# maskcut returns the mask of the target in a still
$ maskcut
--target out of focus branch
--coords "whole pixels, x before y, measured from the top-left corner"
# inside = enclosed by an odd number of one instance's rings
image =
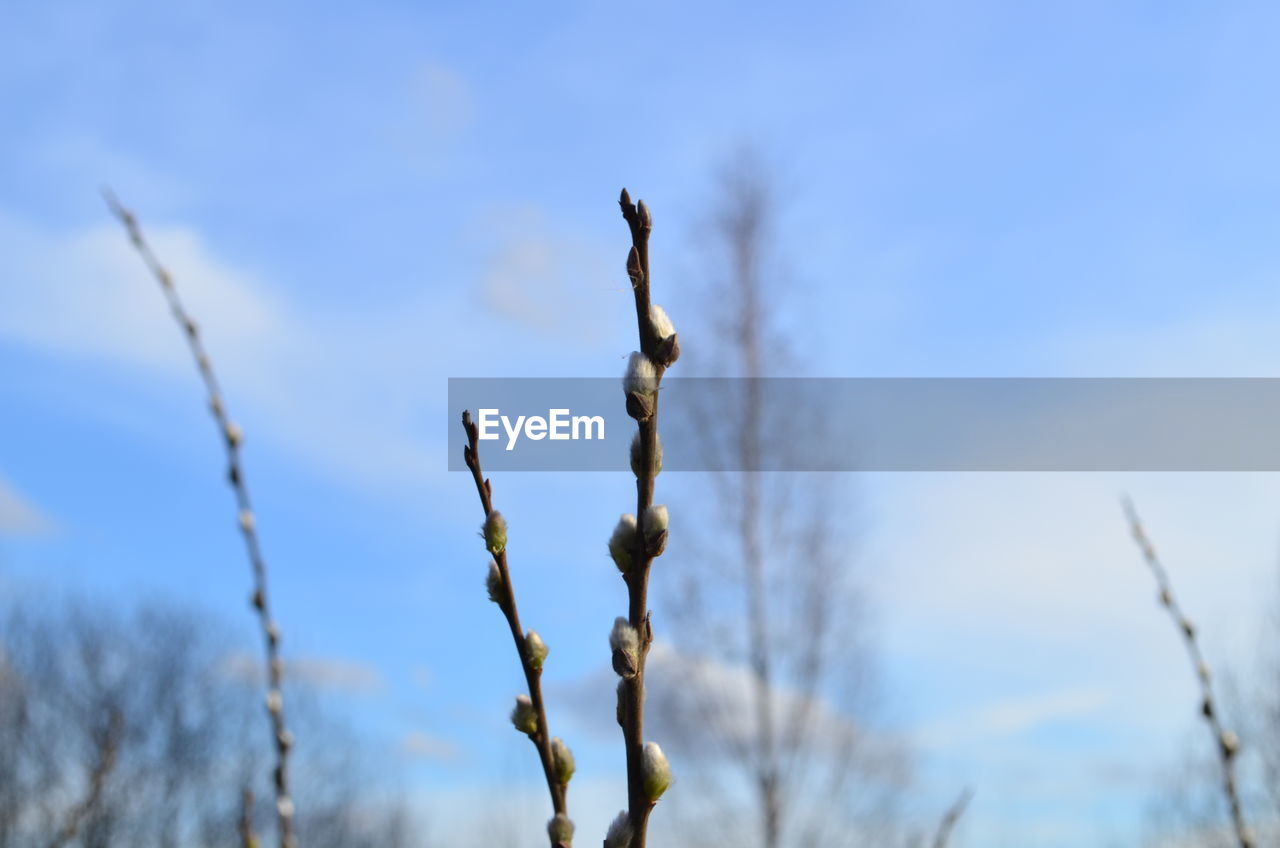
[[[974,794],[972,788],[966,788],[943,816],[933,842],[933,848],[945,848],[946,845],[955,826],[964,813]]]
[[[238,822],[238,829],[241,841],[241,848],[258,848],[258,843],[252,828],[252,816],[254,804],[254,797],[252,791],[246,787],[242,792],[241,812]]]
[[[55,834],[48,844],[48,848],[62,848],[74,839],[85,821],[98,805],[107,778],[116,765],[119,747],[124,725],[123,716],[119,709],[112,707],[107,725],[97,740],[97,758],[90,772],[85,797],[70,810],[62,827]]]
[[[1223,726],[1214,694],[1210,667],[1204,658],[1197,639],[1195,626],[1192,620],[1184,614],[1175,596],[1167,573],[1144,529],[1132,500],[1126,497],[1123,501],[1123,506],[1133,537],[1157,583],[1160,603],[1164,606],[1181,634],[1200,688],[1202,714],[1214,738],[1214,743],[1221,765],[1223,793],[1228,804],[1234,829],[1240,848],[1255,848],[1256,843],[1245,821],[1237,785],[1235,766],[1240,744],[1237,735]]]
[[[222,392],[196,323],[187,311],[177,291],[171,274],[160,262],[143,235],[135,215],[121,204],[112,192],[106,191],[105,198],[110,209],[125,228],[132,244],[159,284],[175,320],[183,332],[208,395],[209,408],[219,430],[225,448],[228,466],[228,479],[237,502],[239,526],[243,535],[253,576],[252,605],[257,614],[264,641],[268,689],[266,701],[275,746],[276,764],[273,773],[279,829],[280,848],[296,848],[294,829],[294,806],[288,791],[287,768],[289,751],[294,741],[284,722],[282,688],[283,664],[279,653],[280,629],[271,616],[267,588],[267,572],[256,527],[256,521],[243,471],[240,452],[244,437],[242,429],[227,414]]]
[[[462,422],[468,442],[464,449],[464,462],[471,472],[485,516],[483,531],[492,562],[488,584],[490,597],[500,608],[506,619],[521,662],[529,692],[527,701],[517,700],[517,711],[511,716],[518,729],[526,733],[537,749],[552,803],[554,815],[548,830],[552,848],[568,848],[573,826],[567,814],[567,785],[573,770],[571,755],[559,740],[550,736],[540,680],[547,649],[535,631],[523,632],[506,554],[506,522],[492,504],[491,482],[484,476],[479,455],[479,432],[468,411],[463,411]]]

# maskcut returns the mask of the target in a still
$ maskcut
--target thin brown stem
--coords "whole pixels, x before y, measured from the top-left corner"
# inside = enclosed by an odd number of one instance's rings
[[[125,228],[132,244],[159,284],[175,320],[183,332],[208,396],[209,408],[222,438],[228,465],[228,479],[237,503],[240,526],[253,576],[252,606],[256,612],[264,642],[266,673],[268,684],[267,705],[276,756],[273,778],[281,848],[297,848],[294,826],[294,807],[288,791],[288,756],[293,740],[284,722],[282,688],[283,666],[279,651],[280,629],[271,616],[267,587],[267,573],[242,464],[241,451],[243,432],[229,417],[219,383],[206,350],[197,324],[185,308],[168,270],[162,265],[146,240],[135,216],[109,190],[104,193],[109,208]]]
[[[972,788],[966,788],[946,812],[940,822],[933,844],[933,848],[945,848],[947,843],[954,828],[965,811],[974,794]]]
[[[661,391],[654,390],[648,415],[638,419],[637,498],[636,517],[641,523],[630,567],[625,576],[629,594],[628,621],[640,636],[636,675],[624,679],[621,688],[624,739],[627,765],[629,814],[633,832],[631,848],[644,848],[647,836],[647,823],[655,803],[646,796],[643,786],[645,675],[646,660],[653,638],[647,603],[649,572],[655,554],[646,541],[643,523],[646,512],[653,504],[658,452],[658,403]],[[651,318],[651,274],[648,244],[653,222],[644,201],[633,204],[627,191],[623,188],[619,201],[623,217],[629,227],[632,243],[626,264],[634,295],[640,350],[654,364],[655,386],[659,385],[666,368],[679,355],[674,336],[667,340],[657,337]]]
[[[258,848],[258,842],[253,832],[252,821],[254,798],[252,791],[247,787],[242,790],[240,815],[238,822],[238,830],[241,842],[241,848]]]
[[[553,757],[544,700],[540,684],[541,670],[535,667],[527,648],[526,635],[522,629],[504,544],[502,551],[492,554],[501,579],[502,592],[499,604],[506,619],[523,669],[531,700],[537,719],[537,731],[530,736],[538,752],[555,814],[567,815],[567,785],[560,782]],[[491,483],[483,474],[478,449],[479,431],[467,410],[463,412],[462,421],[469,442],[464,448],[464,460],[473,477],[487,522],[493,513]]]
[[[1222,789],[1229,808],[1233,826],[1240,848],[1255,848],[1256,843],[1246,823],[1240,798],[1235,770],[1235,764],[1239,751],[1239,741],[1235,734],[1223,726],[1218,705],[1215,699],[1210,668],[1202,653],[1194,624],[1184,613],[1174,594],[1169,576],[1144,529],[1132,500],[1126,497],[1123,501],[1123,507],[1134,539],[1158,586],[1160,603],[1165,607],[1182,637],[1200,689],[1201,712],[1214,738],[1214,744],[1221,766]]]

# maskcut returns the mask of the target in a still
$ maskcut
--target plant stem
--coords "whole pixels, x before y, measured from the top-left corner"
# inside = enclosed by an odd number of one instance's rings
[[[653,638],[647,603],[649,570],[653,560],[645,540],[644,517],[653,500],[657,469],[653,460],[657,451],[659,391],[653,391],[651,415],[637,423],[640,448],[636,514],[640,529],[631,566],[625,577],[629,595],[628,622],[640,636],[637,674],[623,681],[623,728],[627,766],[629,811],[633,832],[631,848],[645,848],[647,835],[647,822],[655,803],[647,798],[643,790],[642,757],[644,742],[645,669],[647,656]],[[666,367],[654,358],[662,339],[656,338],[651,328],[650,307],[651,274],[648,245],[652,222],[644,203],[633,204],[627,191],[623,188],[619,201],[623,217],[629,226],[632,242],[627,265],[635,302],[640,349],[653,363],[659,385]]]
[[[567,786],[559,781],[552,754],[545,706],[540,683],[541,672],[534,667],[526,648],[526,637],[521,625],[504,545],[503,551],[492,555],[501,577],[503,594],[500,606],[509,626],[523,669],[531,701],[537,717],[537,732],[531,736],[539,755],[555,813],[567,815]],[[478,450],[478,429],[471,418],[469,411],[464,411],[462,421],[469,443],[464,449],[464,460],[473,477],[486,519],[493,513],[490,481],[483,475]]]
[[[1223,792],[1229,808],[1233,826],[1240,848],[1255,848],[1256,843],[1245,821],[1235,773],[1238,741],[1222,724],[1212,685],[1210,669],[1202,654],[1193,622],[1185,616],[1173,592],[1170,578],[1145,530],[1132,500],[1126,497],[1123,501],[1123,506],[1133,537],[1157,583],[1160,600],[1181,634],[1200,688],[1201,700],[1201,711],[1214,738],[1214,744],[1221,766]]]
[[[207,392],[210,411],[218,427],[226,451],[229,483],[233,490],[239,512],[240,525],[253,575],[252,605],[257,614],[264,642],[268,688],[268,708],[276,755],[273,777],[281,848],[296,848],[293,804],[288,791],[287,766],[292,740],[284,721],[282,692],[283,664],[279,653],[280,629],[271,616],[267,587],[267,571],[256,529],[256,521],[242,467],[240,452],[243,436],[239,427],[229,418],[218,380],[202,341],[198,326],[185,308],[173,282],[172,276],[160,262],[144,237],[136,217],[109,190],[103,193],[109,208],[125,228],[132,244],[160,285],[175,320],[183,331]]]

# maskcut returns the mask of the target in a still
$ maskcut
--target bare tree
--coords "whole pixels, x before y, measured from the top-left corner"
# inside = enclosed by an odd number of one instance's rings
[[[256,735],[257,684],[234,672],[221,624],[188,610],[151,603],[127,615],[102,604],[51,604],[41,600],[8,603],[0,632],[0,848],[135,848],[230,848],[243,845],[237,825],[242,819],[269,833],[274,815],[255,822],[242,802],[241,787],[250,785],[270,796],[270,786],[252,784],[265,759]],[[299,746],[300,779],[317,799],[297,820],[299,834],[317,848],[394,848],[411,845],[403,808],[377,796],[388,775],[385,765],[375,770],[367,762],[356,739],[311,703],[315,697],[295,690],[301,708],[295,716],[319,741]]]
[[[715,302],[712,325],[689,345],[701,375],[743,378],[711,384],[693,414],[704,418],[690,430],[710,435],[702,450],[719,472],[710,476],[713,489],[699,516],[678,528],[685,547],[665,610],[679,645],[670,655],[672,685],[653,692],[654,708],[676,744],[697,753],[706,779],[691,796],[720,796],[696,844],[830,845],[857,840],[884,821],[883,812],[899,786],[905,765],[901,750],[870,732],[867,722],[874,677],[863,615],[865,604],[854,577],[848,543],[850,528],[838,489],[826,475],[751,471],[783,464],[780,452],[795,435],[795,420],[782,417],[762,396],[762,378],[778,376],[785,340],[779,309],[784,287],[771,264],[777,245],[778,197],[760,158],[746,151],[723,169],[706,242],[712,253],[705,294]],[[755,808],[748,824],[725,812],[725,806]]]

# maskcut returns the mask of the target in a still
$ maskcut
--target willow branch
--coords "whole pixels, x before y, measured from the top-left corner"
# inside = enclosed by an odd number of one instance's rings
[[[1133,537],[1157,583],[1160,603],[1164,606],[1181,635],[1200,688],[1201,712],[1213,737],[1221,768],[1222,789],[1229,808],[1233,826],[1240,848],[1255,848],[1256,843],[1245,821],[1236,778],[1235,765],[1239,750],[1239,740],[1235,733],[1225,728],[1215,699],[1210,668],[1202,653],[1193,621],[1185,615],[1174,594],[1168,574],[1144,529],[1132,500],[1126,497],[1123,501],[1123,506]]]
[[[280,630],[271,615],[267,587],[267,571],[256,527],[256,521],[242,466],[241,449],[244,437],[241,429],[228,415],[220,386],[196,323],[184,306],[170,273],[160,262],[145,238],[135,216],[108,189],[105,199],[111,211],[124,227],[133,246],[159,284],[174,318],[183,332],[207,393],[209,408],[222,438],[228,466],[228,479],[238,507],[238,518],[253,577],[251,604],[256,613],[264,642],[268,689],[266,701],[276,756],[273,779],[279,828],[279,848],[297,848],[294,826],[294,806],[288,792],[287,765],[293,738],[285,726],[282,691],[283,665],[279,652]]]
[[[973,788],[966,788],[947,811],[940,822],[933,844],[933,848],[945,848],[946,845],[955,826],[965,811],[973,796]]]
[[[555,815],[567,817],[567,779],[562,781],[553,754],[540,678],[541,674],[540,660],[536,660],[529,648],[529,639],[522,629],[507,557],[504,537],[501,549],[491,553],[500,583],[500,590],[494,599],[499,605],[507,621],[525,677],[533,710],[536,717],[536,730],[528,735],[538,751]],[[497,513],[492,506],[491,482],[483,475],[478,449],[478,429],[467,410],[463,412],[462,421],[469,442],[464,448],[464,462],[472,474],[486,519],[486,528]],[[552,847],[567,843],[552,836]]]
[[[628,394],[628,413],[637,420],[638,431],[631,461],[636,477],[637,498],[635,515],[640,523],[629,565],[624,577],[628,590],[628,623],[640,637],[634,673],[624,675],[619,691],[620,721],[623,731],[627,765],[629,817],[632,831],[631,848],[645,848],[647,824],[656,800],[650,798],[644,787],[644,719],[646,662],[653,636],[647,603],[649,568],[665,542],[665,529],[657,545],[645,526],[654,495],[655,479],[662,463],[658,433],[659,384],[666,369],[680,356],[677,335],[662,336],[653,319],[649,247],[652,219],[644,200],[634,205],[624,188],[618,201],[633,242],[627,257],[627,271],[634,294],[640,352],[653,366],[652,389],[641,398],[634,392]]]
[[[242,848],[258,848],[258,842],[253,832],[252,821],[254,798],[252,791],[247,787],[242,790],[240,815],[238,821],[238,830]]]

